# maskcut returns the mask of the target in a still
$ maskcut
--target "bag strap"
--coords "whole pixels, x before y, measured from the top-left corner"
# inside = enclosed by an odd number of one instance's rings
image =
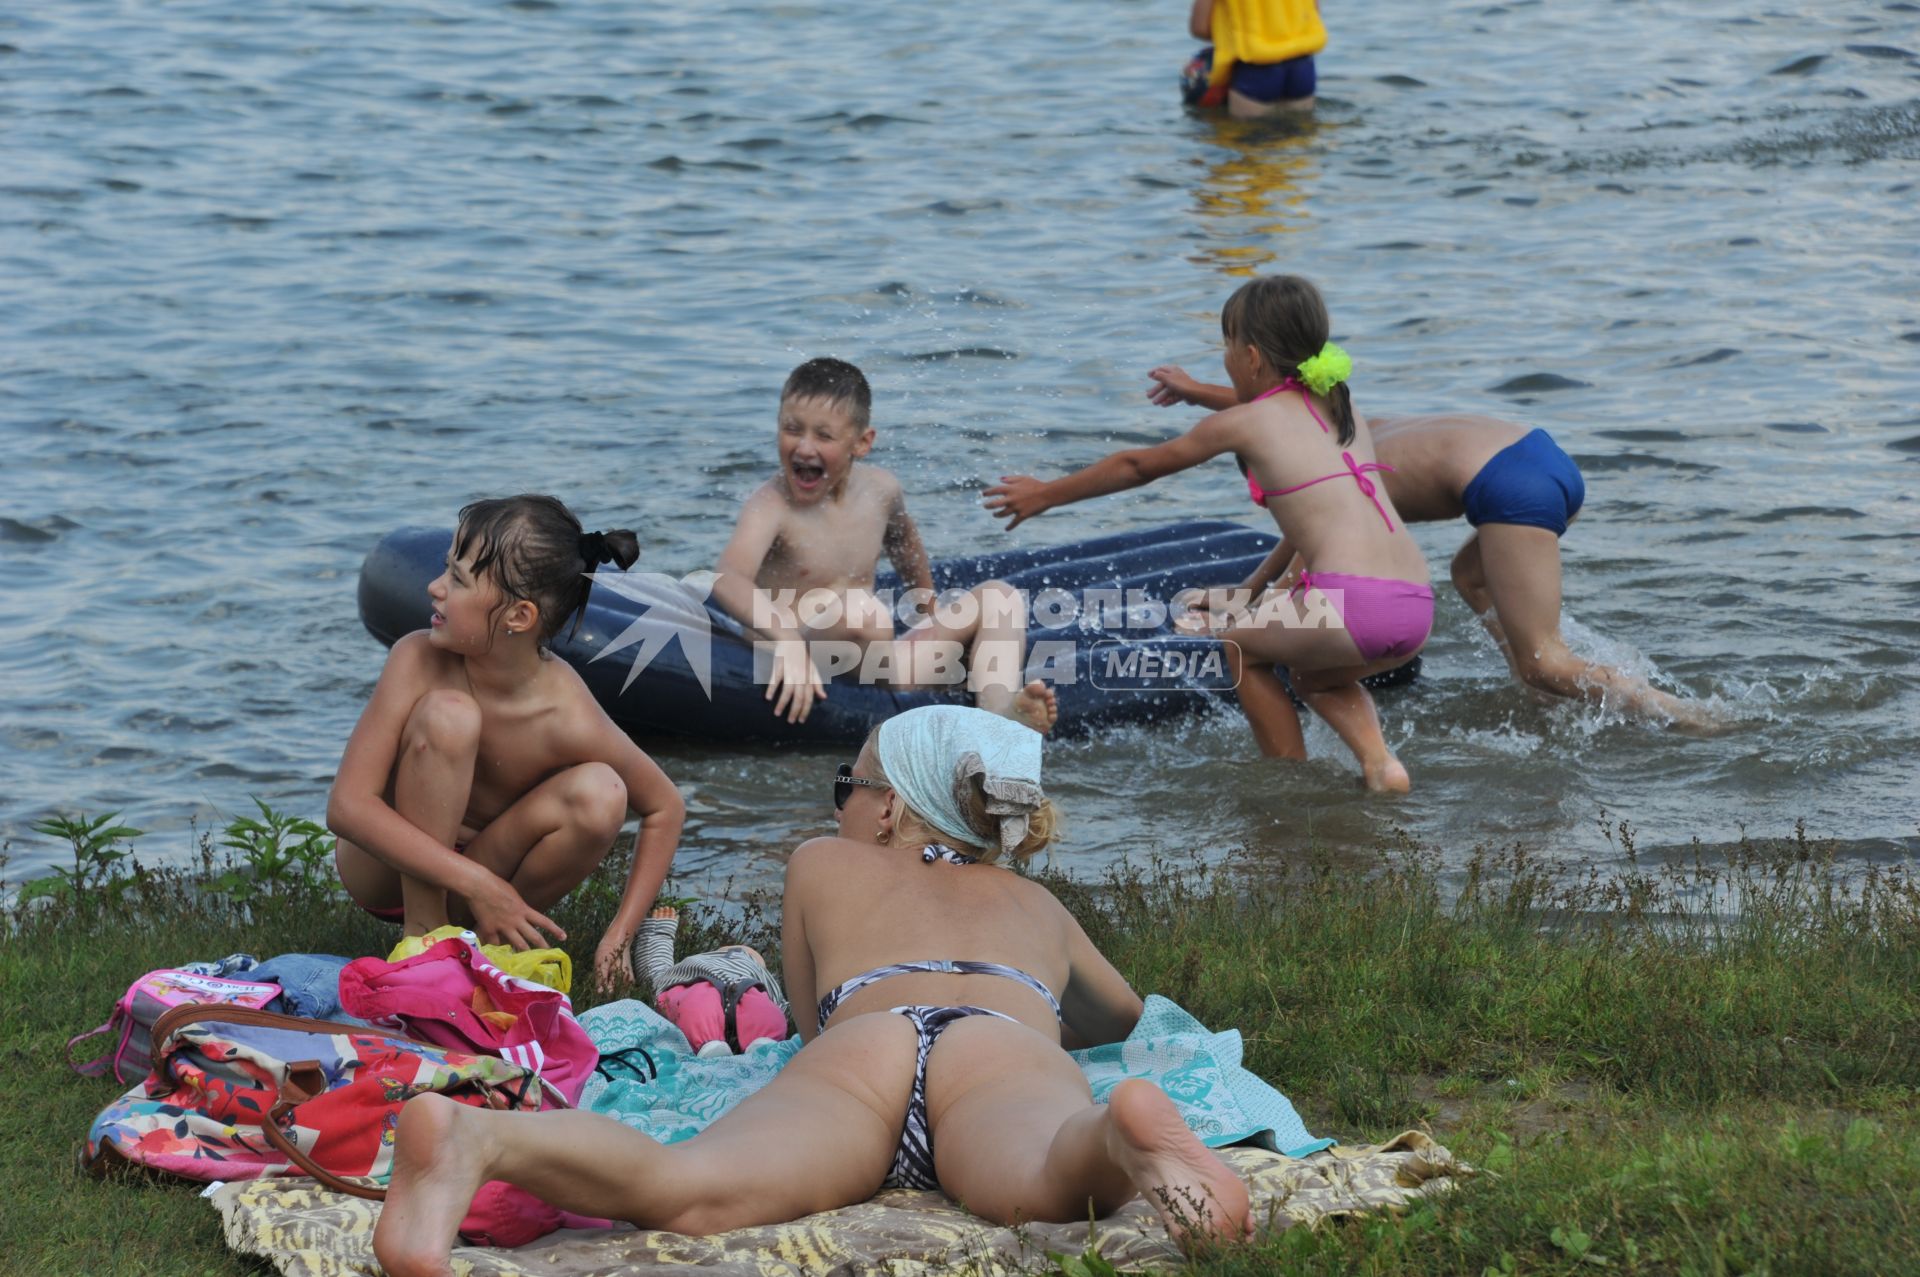
[[[295,1144],[283,1128],[281,1119],[292,1111],[300,1101],[289,1097],[280,1100],[269,1113],[261,1128],[267,1141],[291,1163],[322,1186],[335,1191],[366,1200],[384,1202],[388,1190],[345,1179],[321,1166]]]
[[[650,1083],[658,1078],[659,1068],[653,1056],[642,1046],[637,1044],[599,1056],[594,1072],[606,1078],[610,1083],[617,1080],[610,1066],[616,1065],[631,1071],[642,1084]],[[636,1053],[646,1061],[646,1076],[640,1076],[641,1070],[629,1057]]]
[[[151,1032],[156,1059],[160,1054],[163,1042],[178,1028],[199,1023],[247,1025],[350,1036],[372,1036],[438,1051],[447,1049],[394,1030],[283,1014],[225,1004],[186,1003],[169,1009],[154,1022]]]
[[[325,1188],[366,1200],[385,1202],[387,1189],[344,1178],[322,1166],[298,1146],[286,1132],[283,1120],[300,1104],[326,1091],[325,1076],[316,1060],[289,1064],[279,1100],[268,1113],[260,1128],[267,1142],[293,1165]],[[538,1080],[530,1073],[515,1087],[497,1088],[481,1082],[467,1083],[480,1097],[480,1107],[492,1107],[496,1094],[507,1096],[509,1112],[524,1109],[529,1087]]]
[[[723,1034],[725,1042],[735,1055],[741,1054],[743,1049],[739,1040],[737,1022],[737,1010],[739,1003],[749,988],[758,987],[756,982],[730,982],[722,989],[723,1011]]]
[[[280,1097],[260,1126],[267,1142],[293,1165],[325,1188],[367,1200],[384,1202],[387,1190],[345,1179],[321,1166],[295,1144],[282,1126],[282,1119],[298,1105],[326,1091],[325,1075],[317,1061],[287,1061]],[[187,1024],[204,1023],[239,1024],[383,1038],[402,1045],[423,1047],[432,1052],[444,1049],[397,1032],[217,1004],[186,1004],[166,1012],[153,1026],[157,1058],[163,1039]],[[516,1091],[503,1089],[512,1109],[524,1108],[529,1086],[538,1079],[529,1073]],[[484,1105],[491,1102],[495,1089],[483,1083],[473,1083]]]
[[[91,1060],[79,1063],[74,1060],[74,1048],[79,1044],[112,1032],[116,1023],[110,1020],[97,1028],[69,1039],[65,1048],[65,1059],[71,1069],[84,1076],[103,1076],[107,1071],[108,1064],[117,1052],[113,1047]]]
[[[770,1001],[773,996],[765,980],[757,977],[728,982],[721,990],[723,1005],[725,1041],[736,1055],[744,1053],[744,1046],[739,1040],[737,1022],[737,1011],[739,1004],[747,993],[756,989],[768,994]]]

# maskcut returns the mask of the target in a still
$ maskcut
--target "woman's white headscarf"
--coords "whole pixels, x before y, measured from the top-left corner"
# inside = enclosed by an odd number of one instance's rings
[[[969,845],[979,845],[986,835],[971,828],[965,816],[972,779],[978,776],[986,796],[985,811],[998,820],[1000,851],[1009,854],[1027,837],[1029,818],[1045,799],[1040,783],[1042,734],[1010,719],[971,707],[944,705],[917,708],[882,722],[876,737],[877,758],[889,782],[909,807],[938,832]]]

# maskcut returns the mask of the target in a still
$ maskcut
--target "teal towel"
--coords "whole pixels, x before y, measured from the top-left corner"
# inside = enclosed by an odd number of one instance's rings
[[[690,1138],[768,1082],[802,1046],[797,1036],[780,1043],[762,1041],[740,1056],[697,1057],[681,1030],[648,1004],[630,999],[599,1006],[578,1017],[600,1052],[602,1062],[583,1090],[578,1108],[603,1113],[665,1144]],[[658,1074],[647,1080],[650,1069],[641,1052],[650,1058]]]
[[[1104,1100],[1120,1081],[1136,1076],[1154,1081],[1175,1101],[1188,1125],[1210,1148],[1246,1142],[1296,1158],[1331,1147],[1337,1141],[1313,1138],[1284,1094],[1241,1066],[1242,1040],[1237,1029],[1213,1033],[1177,1004],[1157,995],[1148,995],[1140,1022],[1123,1042],[1070,1052],[1086,1073],[1096,1101]]]
[[[1149,995],[1140,1022],[1124,1042],[1070,1053],[1085,1072],[1096,1100],[1102,1100],[1126,1077],[1154,1080],[1175,1102],[1190,1127],[1212,1148],[1246,1141],[1299,1158],[1333,1145],[1333,1139],[1313,1139],[1284,1095],[1241,1066],[1241,1037],[1237,1031],[1213,1033],[1170,1000]],[[690,1138],[769,1081],[802,1046],[798,1036],[781,1043],[763,1042],[741,1056],[696,1057],[680,1030],[644,1002],[626,999],[590,1010],[579,1018],[602,1055],[602,1069],[587,1082],[578,1107],[607,1115],[666,1144]],[[639,1053],[652,1057],[651,1070]]]

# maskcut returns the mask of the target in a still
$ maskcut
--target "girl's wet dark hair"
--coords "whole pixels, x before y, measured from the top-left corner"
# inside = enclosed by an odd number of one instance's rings
[[[534,602],[540,613],[539,645],[543,650],[570,620],[576,625],[590,595],[591,575],[602,562],[614,562],[624,571],[639,558],[639,542],[631,529],[586,534],[576,516],[559,499],[538,493],[476,501],[462,508],[452,550],[455,558],[470,559],[474,577],[492,579],[504,596],[494,616],[519,600]]]
[[[1313,284],[1300,276],[1264,276],[1245,283],[1229,298],[1221,314],[1222,334],[1230,344],[1251,344],[1279,377],[1297,377],[1299,364],[1314,357],[1330,339],[1330,321],[1323,297]],[[1353,442],[1356,428],[1347,384],[1343,381],[1331,388],[1325,397],[1333,413],[1341,447]]]

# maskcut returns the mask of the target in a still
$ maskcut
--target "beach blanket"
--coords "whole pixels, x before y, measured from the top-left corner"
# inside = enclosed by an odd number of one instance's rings
[[[875,1273],[904,1277],[951,1270],[992,1277],[1045,1269],[1047,1252],[1077,1257],[1093,1250],[1123,1272],[1179,1267],[1182,1258],[1148,1204],[1137,1200],[1102,1221],[1003,1228],[975,1218],[938,1192],[887,1189],[865,1203],[788,1223],[699,1238],[629,1229],[595,1232],[561,1231],[514,1251],[461,1247],[453,1251],[454,1269],[464,1277],[586,1277],[697,1264],[714,1277],[844,1277]],[[1339,1146],[1298,1160],[1248,1146],[1223,1150],[1222,1156],[1249,1184],[1257,1223],[1266,1231],[1369,1211],[1399,1209],[1420,1198],[1444,1191],[1470,1172],[1425,1134],[1410,1131],[1381,1146]],[[233,1251],[261,1258],[287,1277],[378,1277],[370,1239],[381,1205],[317,1189],[308,1181],[275,1179],[225,1185],[209,1192]]]
[[[1302,1156],[1327,1148],[1335,1141],[1312,1137],[1285,1096],[1241,1066],[1242,1046],[1238,1031],[1211,1032],[1172,1001],[1152,994],[1135,1029],[1124,1042],[1071,1053],[1087,1075],[1095,1100],[1102,1100],[1126,1077],[1145,1077],[1155,1082],[1173,1098],[1190,1128],[1212,1148],[1250,1141],[1265,1149]],[[689,1138],[770,1080],[800,1048],[800,1039],[762,1044],[741,1056],[695,1057],[679,1029],[644,1002],[627,1000],[600,1006],[580,1017],[607,1067],[588,1081],[578,1107],[601,1112],[666,1144]]]

